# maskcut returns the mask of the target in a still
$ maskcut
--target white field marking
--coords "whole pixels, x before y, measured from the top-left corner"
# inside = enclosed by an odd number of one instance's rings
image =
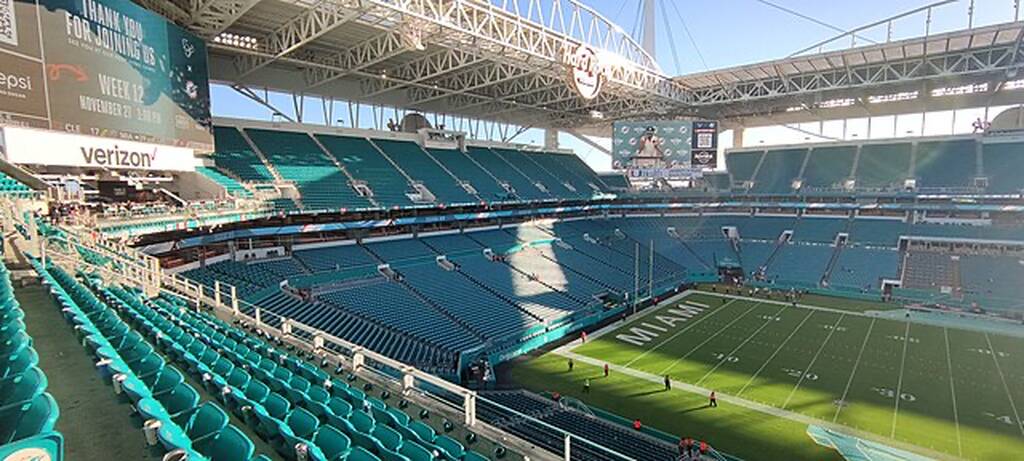
[[[785,408],[801,385],[809,370],[811,369],[825,347],[828,343],[832,335],[837,331],[837,327],[845,315],[841,314],[835,323],[829,331],[829,333],[808,365],[803,371],[797,383],[791,391],[781,408]]]
[[[909,338],[910,322],[907,320],[904,337],[904,345],[901,358],[900,371],[895,396],[894,413],[893,417],[890,437],[895,439],[895,434],[898,417],[898,412],[902,394],[902,383],[905,366],[905,362],[909,341],[907,338]]]
[[[670,369],[709,342],[730,328],[737,322],[743,318],[762,303],[756,303],[749,309],[713,334],[682,356],[673,361],[670,365],[657,374],[660,375],[665,375]]]
[[[939,452],[933,449],[901,441],[886,438],[882,435],[850,426],[835,425],[821,419],[805,414],[781,409],[777,407],[719,392],[715,392],[720,404],[728,404],[762,414],[785,419],[805,425],[814,424],[867,440],[872,440],[887,445],[923,455],[935,460],[953,460],[950,454]],[[621,375],[628,376],[660,386],[663,381],[663,377],[639,370],[618,365],[610,364],[610,370]],[[676,380],[672,380],[672,392],[681,392],[700,396],[704,399],[712,390]],[[564,350],[555,350],[557,355],[597,367],[603,367],[604,361],[576,353]]]
[[[958,455],[963,457],[959,422],[958,417],[958,410],[956,401],[955,386],[953,379],[950,349],[948,333],[948,328],[943,328],[945,343],[945,347],[947,362],[948,377],[949,379],[953,407],[956,432],[958,447]]]
[[[588,335],[588,340],[592,340],[597,339],[606,334],[616,330],[623,326],[637,321],[661,310],[665,308],[676,307],[680,306],[681,299],[695,293],[692,290],[687,290],[663,301],[657,306],[646,309],[631,317],[626,323],[614,322]],[[577,341],[572,341],[557,349],[571,350],[582,345]]]
[[[1013,411],[1017,424],[1021,431],[1022,435],[1024,435],[1024,420],[1022,422],[1014,401],[1008,387],[1006,380],[996,356],[995,350],[990,340],[989,334],[985,332],[985,338],[989,348],[992,352],[991,355],[996,366],[997,370]]]
[[[874,325],[877,320],[873,318],[870,324],[861,346],[856,360],[840,401],[845,402],[850,388],[854,379],[857,370],[861,361],[862,356]],[[837,410],[832,420],[834,424],[837,420],[838,416],[844,405],[837,405]]]
[[[706,309],[710,307],[711,306],[702,303],[698,303],[690,300],[685,300],[684,303],[696,307],[700,307]]]
[[[735,395],[740,396],[746,389],[759,375],[763,370],[775,357],[795,334],[814,313],[814,311],[809,311],[800,323],[793,330],[787,337],[775,350],[771,355],[749,379],[742,388]]]
[[[724,310],[728,306],[737,300],[733,299],[720,306],[712,312],[706,313],[692,323],[690,323],[685,327],[654,346],[640,353],[633,359],[622,365],[628,367],[648,354],[654,351],[675,338],[679,335],[691,329],[705,320]]]
[[[771,299],[767,299],[722,293],[711,292],[702,290],[693,290],[693,293],[720,297],[721,298],[735,299],[756,302],[761,302],[765,304],[773,304],[778,305],[793,306],[793,302],[787,302]],[[812,310],[842,314],[849,316],[855,316],[871,318],[877,317],[864,312],[851,311],[814,305],[804,304],[798,302],[795,307]]]
[[[723,359],[721,360],[699,380],[695,384],[699,386],[706,379],[724,363],[725,363],[728,358],[734,354],[746,344],[763,329],[773,322],[773,320],[787,307],[783,306],[757,329],[748,335],[746,339],[743,341],[731,351],[724,355]]]

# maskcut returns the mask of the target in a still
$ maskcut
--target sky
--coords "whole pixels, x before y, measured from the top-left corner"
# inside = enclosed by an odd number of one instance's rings
[[[656,60],[666,75],[681,75],[787,57],[793,53],[839,34],[835,29],[847,30],[870,24],[939,1],[928,0],[656,0]],[[968,11],[974,6],[973,26],[977,27],[1014,20],[1014,0],[961,0],[933,9],[930,27],[931,34],[968,28]],[[212,107],[214,115],[269,120],[270,112],[224,86],[214,86]],[[581,0],[640,41],[639,26],[640,0]],[[889,132],[896,136],[912,134],[942,134],[953,114],[926,117],[926,126],[910,127],[915,119],[906,117],[897,121],[875,121],[874,126],[888,123],[898,126]],[[564,133],[559,139],[562,148],[570,148],[595,169],[602,171],[610,170],[610,159],[598,150]],[[745,133],[745,142],[772,144],[804,141],[807,135],[785,128]],[[923,36],[926,28],[926,14],[923,12],[892,22],[892,40]],[[864,31],[856,46],[885,41],[890,30],[884,25]],[[307,101],[306,120],[312,123],[323,123],[319,101]],[[978,110],[968,110],[954,118],[959,126],[952,131],[969,131],[969,121],[977,116]],[[543,134],[538,130],[532,130],[514,140],[530,144],[543,144]],[[272,101],[283,110],[291,111],[291,98],[284,95],[271,95]],[[520,11],[526,11],[531,0],[490,0],[498,6],[519,2]],[[851,47],[851,39],[847,37],[830,45],[826,50]],[[812,124],[805,128],[828,131],[828,127]],[[599,144],[610,145],[610,140],[597,138]],[[552,0],[539,0],[548,6]],[[367,112],[363,119],[373,117]],[[813,19],[800,18],[796,13]]]

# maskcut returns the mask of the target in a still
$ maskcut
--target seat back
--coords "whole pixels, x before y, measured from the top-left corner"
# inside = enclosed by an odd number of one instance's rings
[[[397,450],[402,443],[402,436],[393,429],[385,425],[379,424],[374,427],[372,435],[378,439],[384,446],[390,450]]]
[[[218,433],[228,425],[229,421],[228,415],[218,406],[211,402],[206,402],[197,408],[188,422],[185,429],[190,438],[195,439]]]
[[[331,426],[323,426],[317,432],[312,441],[323,451],[329,461],[333,461],[348,453],[351,448],[351,439],[343,433]]]
[[[229,461],[248,460],[252,458],[255,448],[253,442],[247,437],[236,427],[229,425],[222,430],[217,436],[213,438],[212,443],[204,445],[200,452],[212,461]]]
[[[316,416],[303,408],[296,408],[289,413],[286,423],[296,436],[307,439],[311,439],[318,428],[319,422]]]
[[[382,461],[378,457],[364,448],[358,446],[351,449],[349,456],[345,459],[348,461]]]

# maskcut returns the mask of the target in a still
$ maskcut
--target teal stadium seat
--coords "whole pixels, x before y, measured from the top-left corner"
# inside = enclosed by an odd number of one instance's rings
[[[59,410],[56,402],[50,394],[43,393],[38,395],[30,401],[8,406],[0,410],[0,444],[5,444],[54,430],[59,414]]]

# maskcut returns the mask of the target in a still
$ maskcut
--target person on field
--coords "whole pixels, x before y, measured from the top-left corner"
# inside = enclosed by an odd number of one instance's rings
[[[584,330],[582,333],[581,331],[581,336],[580,341],[581,339],[581,344],[585,344],[587,340],[587,334]]]
[[[671,383],[670,376],[665,374],[664,379],[664,387],[666,391],[671,390]]]
[[[572,359],[568,359],[568,370],[569,372],[573,371],[574,365],[574,363]]]
[[[584,380],[583,389],[584,394],[589,394],[590,390],[590,382],[589,378]]]
[[[717,400],[715,391],[711,391],[709,398],[709,406],[712,407],[717,407]]]
[[[609,373],[609,365],[606,363],[603,368],[604,376],[604,377],[608,377]]]

